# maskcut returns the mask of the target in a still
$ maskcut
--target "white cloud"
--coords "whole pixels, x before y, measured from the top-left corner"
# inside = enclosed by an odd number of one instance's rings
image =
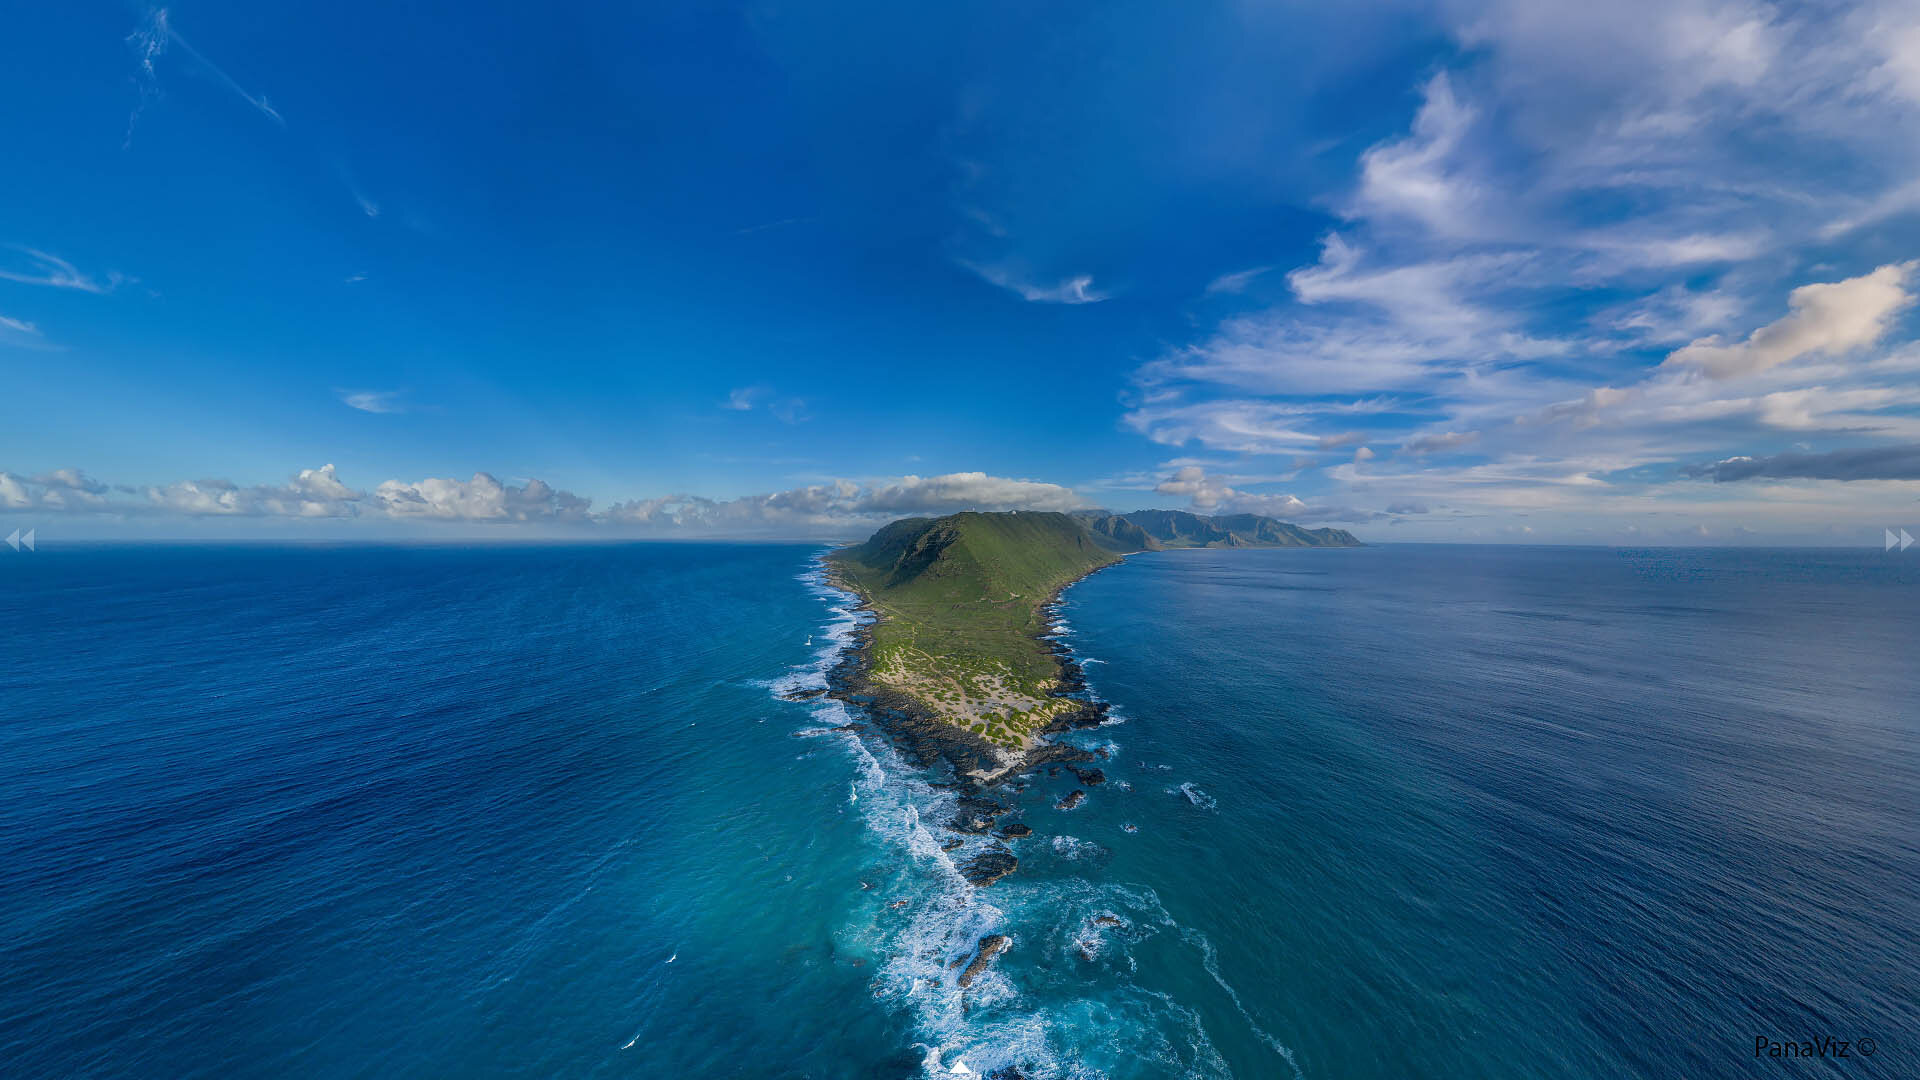
[[[1075,305],[1100,302],[1109,298],[1109,294],[1094,289],[1091,275],[1073,275],[1050,284],[1033,281],[1008,265],[984,264],[960,259],[960,264],[990,283],[1016,293],[1029,302]]]
[[[1205,292],[1209,294],[1242,294],[1253,280],[1271,270],[1271,266],[1261,266],[1240,271],[1223,274],[1213,279],[1206,287]]]
[[[1174,473],[1155,485],[1154,493],[1188,498],[1191,510],[1205,514],[1251,513],[1273,516],[1296,516],[1310,512],[1308,505],[1292,494],[1271,494],[1250,492],[1231,486],[1236,477],[1211,473],[1199,466],[1189,465],[1178,468]]]
[[[429,478],[415,482],[385,481],[373,491],[373,504],[390,517],[482,522],[518,522],[568,520],[586,521],[591,500],[555,489],[540,479],[531,479],[519,486],[504,484],[490,474],[478,471],[468,482],[445,478]]]
[[[1380,144],[1366,151],[1360,159],[1361,179],[1349,216],[1404,217],[1443,235],[1466,232],[1480,228],[1482,190],[1454,158],[1475,118],[1475,111],[1457,100],[1447,73],[1443,72],[1431,77],[1424,90],[1425,100],[1414,120],[1410,136]]]
[[[1479,433],[1474,431],[1456,432],[1452,431],[1442,431],[1416,437],[1403,443],[1402,448],[1408,452],[1416,454],[1426,454],[1462,448],[1476,441],[1479,437]]]
[[[1065,511],[1086,507],[1090,503],[1067,487],[1044,482],[996,477],[978,471],[927,477],[909,476],[863,484],[841,479],[769,494],[719,500],[685,494],[614,504],[601,518],[608,523],[687,533],[798,534],[809,533],[848,534],[903,516],[938,515],[964,510],[1014,510]]]
[[[1667,366],[1698,369],[1711,378],[1724,379],[1754,374],[1809,354],[1833,355],[1875,344],[1885,334],[1891,317],[1911,304],[1914,297],[1903,288],[1913,264],[1889,264],[1861,276],[1837,282],[1803,285],[1789,295],[1790,314],[1756,330],[1742,342],[1724,343],[1717,336],[1699,340],[1673,353],[1665,362]]]
[[[721,500],[686,494],[616,503],[603,513],[592,512],[591,500],[536,479],[510,484],[482,471],[465,481],[448,478],[385,481],[369,492],[349,487],[331,464],[298,472],[285,483],[244,486],[219,478],[117,490],[68,468],[30,478],[0,471],[0,510],[94,513],[128,517],[157,514],[207,518],[363,519],[494,524],[564,524],[609,530],[696,535],[855,535],[894,518],[975,510],[1069,511],[1093,505],[1072,489],[1054,483],[968,472],[858,482],[838,479],[767,494]],[[138,499],[114,498],[115,490],[134,493]]]
[[[960,509],[1065,511],[1087,507],[1089,502],[1068,488],[1053,483],[997,477],[975,471],[924,477],[909,475],[874,488],[855,504],[861,513],[945,513]]]
[[[723,410],[744,412],[761,409],[784,423],[795,424],[807,419],[805,400],[797,397],[785,397],[777,395],[771,387],[761,385],[731,389],[726,400],[719,404]]]
[[[130,142],[134,125],[148,103],[159,96],[157,64],[170,47],[177,47],[193,61],[200,72],[244,101],[276,124],[285,127],[285,120],[264,96],[245,89],[230,75],[200,52],[175,30],[167,8],[158,7],[151,10],[147,18],[127,39],[138,60],[136,79],[141,89],[141,98],[129,119],[127,138]]]
[[[1171,476],[1155,486],[1154,491],[1158,494],[1188,497],[1195,508],[1214,508],[1224,499],[1231,498],[1238,494],[1234,489],[1198,466],[1187,466],[1179,469]]]
[[[378,414],[400,413],[406,411],[404,404],[400,401],[403,391],[394,390],[390,391],[340,391],[340,400],[348,406],[360,411]]]
[[[34,248],[12,244],[8,249],[15,254],[7,260],[14,265],[0,265],[0,280],[74,290],[98,294],[109,292],[124,280],[117,274],[112,274],[103,282],[80,272],[73,264],[62,258]]]
[[[1286,275],[1292,295],[1267,310],[1229,317],[1138,368],[1125,423],[1156,442],[1245,455],[1295,455],[1350,429],[1356,406],[1368,406],[1367,441],[1392,456],[1326,466],[1315,480],[1354,506],[1440,506],[1421,526],[1488,513],[1637,514],[1680,505],[1703,520],[1719,512],[1694,489],[1668,490],[1678,464],[1801,440],[1920,440],[1920,350],[1897,335],[1914,295],[1912,265],[1862,253],[1910,248],[1920,192],[1920,63],[1903,43],[1920,40],[1920,9],[1909,3],[1785,7],[1756,0],[1627,0],[1598,6],[1576,0],[1441,0],[1461,50],[1423,85],[1407,129],[1360,152],[1347,190],[1322,196],[1341,216],[1315,259]],[[1795,514],[1851,515],[1861,506],[1741,485],[1741,513],[1778,522]],[[1780,497],[1778,514],[1750,503]],[[1863,225],[1886,223],[1870,245]]]

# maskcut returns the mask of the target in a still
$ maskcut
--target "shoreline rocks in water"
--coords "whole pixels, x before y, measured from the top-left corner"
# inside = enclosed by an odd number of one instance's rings
[[[984,834],[992,828],[997,817],[1006,813],[1008,808],[995,801],[975,795],[966,795],[957,800],[958,812],[947,826],[954,831],[974,835]]]
[[[794,731],[790,733],[793,737],[805,738],[818,737],[831,734],[846,733],[859,734],[869,730],[869,725],[857,721],[830,727],[805,729]]]
[[[1106,782],[1106,777],[1103,771],[1097,768],[1082,769],[1070,764],[1067,768],[1081,784],[1088,786],[1096,786]]]
[[[1083,802],[1086,793],[1082,790],[1076,789],[1065,796],[1056,803],[1056,809],[1062,811],[1070,811],[1076,808]]]
[[[951,768],[958,789],[969,794],[992,788],[1046,765],[1099,760],[1098,753],[1046,739],[1047,735],[1100,725],[1106,718],[1107,704],[1084,698],[1085,683],[1067,648],[1057,642],[1044,642],[1061,667],[1061,680],[1049,696],[1078,699],[1079,707],[1059,716],[1033,733],[1036,740],[1011,753],[968,730],[928,714],[921,703],[891,688],[875,685],[868,676],[876,628],[880,620],[871,598],[828,563],[827,576],[831,586],[853,595],[870,618],[854,629],[837,662],[827,674],[826,696],[861,710],[912,764],[925,768],[944,760]]]
[[[985,850],[958,868],[962,875],[975,887],[987,887],[1017,870],[1018,860],[1011,850],[1002,845],[996,845]]]
[[[957,985],[963,989],[967,988],[992,964],[996,957],[1010,947],[1011,939],[1005,935],[992,935],[982,938],[978,944],[977,953],[957,979]]]
[[[1001,828],[996,834],[999,839],[1006,840],[1026,838],[1032,836],[1033,830],[1029,826],[1018,823],[1012,823]]]

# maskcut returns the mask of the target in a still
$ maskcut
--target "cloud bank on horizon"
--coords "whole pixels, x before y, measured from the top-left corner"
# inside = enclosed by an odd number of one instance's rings
[[[504,525],[535,523],[588,526],[616,535],[743,536],[839,536],[901,517],[944,514],[964,510],[1079,510],[1093,505],[1069,489],[1052,483],[996,477],[976,472],[924,477],[911,475],[864,483],[840,480],[723,501],[684,493],[616,503],[595,512],[591,500],[532,477],[514,484],[481,471],[468,480],[429,478],[417,481],[387,480],[366,491],[350,487],[331,464],[300,471],[283,483],[244,486],[223,480],[188,481],[147,487],[109,485],[71,468],[29,478],[0,471],[0,510],[130,520],[175,518],[222,519],[366,520]]]
[[[480,87],[427,26],[385,51],[369,47],[353,3],[325,25],[234,27],[192,10],[149,7],[98,60],[99,98],[3,122],[26,161],[14,214],[0,215],[0,351],[32,371],[0,407],[0,513],[67,515],[158,535],[183,520],[530,526],[669,535],[844,535],[890,517],[955,510],[1185,507],[1374,528],[1378,539],[1848,539],[1868,543],[1920,503],[1920,7],[1892,0],[1807,5],[1748,0],[1447,0],[1321,8],[1288,4],[1033,14],[996,2],[964,15],[854,4],[781,12],[725,7],[696,27],[666,11],[587,16],[605,51],[489,3],[473,33],[539,39]],[[80,64],[106,30],[69,12],[36,12],[49,72]],[[38,77],[30,64],[0,78],[0,92],[27,94]],[[536,114],[558,84],[577,90],[545,127]],[[77,174],[128,178],[124,190],[79,190]],[[327,460],[358,476],[426,476],[350,487]],[[711,57],[725,84],[672,58]]]

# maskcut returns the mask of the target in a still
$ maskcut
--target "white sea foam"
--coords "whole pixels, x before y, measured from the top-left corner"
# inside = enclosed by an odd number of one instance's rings
[[[957,865],[993,841],[969,837],[957,851],[946,851],[934,829],[958,809],[953,793],[933,787],[915,768],[882,743],[832,729],[859,718],[840,701],[819,697],[806,702],[807,735],[842,734],[821,744],[843,748],[853,770],[846,801],[879,849],[873,901],[862,903],[843,932],[883,957],[870,987],[876,999],[908,1016],[927,1077],[954,1077],[953,1066],[963,1060],[975,1078],[1014,1066],[1033,1080],[1090,1080],[1104,1076],[1097,1061],[1111,1061],[1130,1073],[1144,1062],[1172,1076],[1227,1077],[1228,1071],[1193,1010],[1130,984],[1135,963],[1118,932],[1101,933],[1091,953],[1120,984],[1094,997],[1038,1000],[1010,972],[1030,953],[1051,954],[1089,928],[1092,912],[1121,912],[1130,936],[1170,920],[1153,894],[1078,878],[1035,880],[1016,875],[986,890],[968,884]],[[777,696],[828,688],[828,676],[869,616],[857,610],[854,598],[833,588],[818,567],[800,577],[828,608],[827,628],[814,632],[814,655],[768,687]],[[960,968],[975,955],[981,938],[1000,932],[1015,938],[1007,957],[989,967],[964,991],[956,985]],[[1082,860],[1107,853],[1103,846],[1073,837],[1056,837],[1051,848],[1059,858]],[[1054,630],[1064,636],[1073,632],[1064,619],[1054,619]]]
[[[1097,843],[1068,835],[1063,834],[1054,836],[1051,841],[1051,847],[1054,853],[1063,859],[1076,860],[1094,858],[1106,853],[1106,849]]]
[[[1197,787],[1192,782],[1184,782],[1176,788],[1166,789],[1166,793],[1170,795],[1178,794],[1186,798],[1190,804],[1202,810],[1209,811],[1216,811],[1218,805],[1216,799]]]
[[[1254,1034],[1288,1064],[1296,1080],[1303,1080],[1303,1075],[1292,1050],[1260,1026],[1250,1014],[1236,991],[1226,980],[1220,971],[1216,951],[1211,941],[1201,932],[1181,927],[1181,937],[1201,950],[1205,970],[1229,997],[1236,1009]]]

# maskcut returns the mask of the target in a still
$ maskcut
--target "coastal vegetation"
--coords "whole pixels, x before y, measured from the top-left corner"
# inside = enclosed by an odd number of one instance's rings
[[[1029,747],[1052,722],[1081,708],[1082,703],[1056,694],[1062,685],[1060,662],[1044,641],[1044,608],[1063,586],[1132,552],[1166,547],[1351,546],[1358,542],[1342,529],[1311,530],[1251,514],[1212,518],[1179,511],[1145,511],[1134,514],[1010,512],[956,514],[940,518],[909,518],[886,525],[865,542],[835,551],[827,560],[841,582],[858,593],[877,614],[865,678],[872,692],[902,698],[916,710],[1013,755]]]
[[[843,581],[860,593],[880,618],[874,629],[867,678],[875,688],[900,694],[942,720],[1008,751],[1023,748],[1056,716],[1073,710],[1077,703],[1050,695],[1060,682],[1058,662],[1038,638],[1044,629],[1041,609],[1059,589],[1087,573],[1119,560],[1118,545],[1088,528],[1084,521],[1064,513],[964,513],[936,519],[910,518],[884,527],[865,543],[837,551],[828,559]]]

